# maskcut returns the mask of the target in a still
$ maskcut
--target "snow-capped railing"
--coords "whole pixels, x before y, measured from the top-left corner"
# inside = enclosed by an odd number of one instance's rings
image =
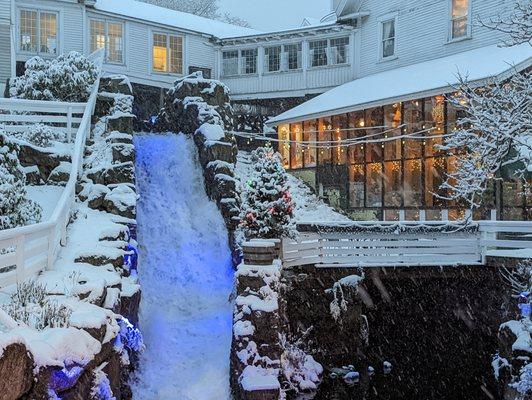
[[[532,222],[483,221],[470,223],[458,222],[371,222],[298,225],[299,236],[295,239],[283,239],[282,260],[285,267],[308,265],[315,265],[319,267],[339,267],[425,266],[473,265],[485,263],[487,255],[508,255],[507,248],[517,256],[532,251]]]
[[[75,189],[78,178],[81,172],[86,140],[90,133],[92,116],[94,112],[103,62],[103,51],[99,50],[89,56],[99,69],[98,79],[93,86],[88,102],[83,104],[82,118],[80,119],[76,134],[69,179],[50,219],[37,224],[0,231],[0,288],[22,281],[53,265],[58,255],[60,247],[66,243],[66,229],[70,219],[72,207],[75,201]],[[72,110],[76,109],[78,103],[63,103],[72,106]],[[51,102],[51,110],[56,110],[57,102]],[[45,102],[37,102],[39,107]],[[4,101],[14,101],[8,99]],[[48,112],[43,108],[43,112]]]

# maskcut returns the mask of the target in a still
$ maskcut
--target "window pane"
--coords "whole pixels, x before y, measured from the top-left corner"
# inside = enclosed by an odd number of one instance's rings
[[[425,129],[434,128],[425,135],[435,137],[432,139],[428,139],[426,143],[426,155],[429,156],[440,154],[442,152],[437,149],[437,145],[443,144],[443,137],[436,137],[444,134],[445,114],[445,101],[443,96],[437,96],[425,99],[424,103],[425,105],[424,116],[425,114],[424,121]]]
[[[319,41],[310,42],[309,45],[311,64],[312,67],[325,66],[328,64],[327,59],[327,40],[321,40]]]
[[[44,53],[55,54],[57,53],[57,14],[52,13],[40,12],[40,52]]]
[[[446,163],[444,158],[428,158],[425,162],[425,202],[427,207],[443,207],[446,203],[445,201],[435,195],[445,196],[445,191],[439,188],[444,182],[446,178]]]
[[[462,37],[467,35],[468,11],[468,0],[452,0],[452,38],[457,38]]]
[[[123,62],[123,27],[121,23],[108,23],[108,60],[114,62]]]
[[[364,129],[365,125],[364,112],[349,113],[349,138],[354,139],[363,137],[366,133]],[[357,144],[349,146],[349,163],[359,163],[364,162],[364,143],[357,143]]]
[[[401,161],[395,161],[391,162],[384,162],[384,180],[385,184],[384,188],[385,198],[385,206],[397,207],[401,206],[402,201],[401,186]]]
[[[288,124],[284,124],[279,126],[278,131],[278,139],[280,140],[279,145],[279,151],[282,157],[283,166],[286,170],[290,168],[290,149],[288,141],[290,137],[290,128]]]
[[[383,120],[383,107],[377,107],[366,111],[365,123],[366,127],[379,127],[375,129],[368,129],[365,131],[366,135],[372,135],[368,140],[376,140],[384,138],[384,134],[379,134],[379,132],[382,132]],[[379,142],[373,143],[368,143],[366,147],[366,161],[371,162],[382,161],[383,157],[383,143]]]
[[[257,62],[258,50],[256,49],[241,50],[242,70],[242,74],[253,74],[257,73]]]
[[[20,46],[22,51],[37,52],[37,11],[20,10]]]
[[[412,134],[421,131],[423,124],[422,101],[417,100],[404,103],[404,122],[406,125],[406,134]],[[416,158],[422,156],[422,145],[423,141],[419,139],[405,139],[404,151],[405,153],[405,158]],[[417,134],[413,136],[421,136],[421,134]]]
[[[301,68],[302,52],[302,44],[301,43],[297,44],[287,45],[284,46],[285,54],[284,56],[286,60],[287,66],[286,70],[296,70]]]
[[[222,59],[223,57],[223,74],[227,76],[232,75],[237,75],[238,73],[238,51],[225,51],[227,52],[223,52]]]
[[[292,142],[290,147],[291,167],[293,169],[303,168],[303,159],[302,144],[301,144],[303,137],[302,126],[299,122],[299,124],[290,124],[291,134],[291,138]]]
[[[315,146],[311,144],[304,147],[304,167],[315,167],[317,163],[317,150]],[[305,142],[315,142],[317,135],[317,120],[311,120],[304,123],[304,133],[303,137]]]
[[[265,58],[264,63],[266,72],[275,72],[281,70],[281,46],[277,46],[275,47],[265,48]]]
[[[331,133],[332,127],[330,118],[320,118],[318,127],[319,133],[318,139],[321,143],[325,141],[330,142],[331,140]],[[319,148],[319,164],[330,163],[332,160],[332,154],[331,149],[329,145]]]
[[[349,199],[350,207],[355,208],[359,208],[364,207],[365,189],[365,182],[364,165],[352,165],[349,169]]]
[[[343,38],[331,39],[330,44],[331,42],[331,52],[332,64],[344,64],[349,62],[349,37],[345,37]]]
[[[183,74],[183,41],[182,37],[176,36],[170,36],[169,39],[170,63],[170,72],[172,73]]]
[[[105,24],[103,21],[91,20],[90,23],[90,41],[91,53],[99,49],[105,48]]]
[[[367,164],[367,192],[366,207],[382,207],[382,164],[378,163]]]
[[[382,23],[382,57],[384,58],[389,57],[394,55],[395,51],[395,19],[393,19]]]
[[[347,133],[345,129],[347,128],[347,114],[341,114],[332,118],[332,123],[333,127],[332,138],[334,141],[338,142],[338,145],[333,147],[332,152],[333,159],[333,163],[340,165],[341,164],[345,164],[347,156],[346,149],[340,145],[340,142],[345,140],[347,137]]]
[[[167,59],[168,61],[167,52],[167,36],[163,34],[153,34],[153,67],[154,71],[163,72],[167,72],[168,68]]]
[[[388,138],[399,137],[401,134],[401,129],[397,127],[401,124],[401,107],[399,103],[395,103],[384,107],[384,130],[388,131],[385,135],[385,139]],[[398,139],[385,142],[384,155],[385,160],[395,160],[401,158],[401,139]],[[393,130],[389,130],[393,128],[398,128]]]
[[[458,17],[462,17],[467,16],[468,12],[468,0],[452,0],[452,15],[453,19]]]
[[[405,206],[422,206],[422,162],[419,158],[414,160],[409,160],[405,161],[404,166],[404,196]]]

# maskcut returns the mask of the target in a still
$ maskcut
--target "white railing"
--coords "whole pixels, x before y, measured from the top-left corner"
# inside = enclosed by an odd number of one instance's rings
[[[443,223],[439,222],[377,222],[346,223],[336,224],[311,224],[298,226],[299,234],[296,239],[284,239],[282,249],[284,267],[315,265],[319,267],[334,267],[436,266],[485,264],[487,256],[509,256],[526,257],[527,252],[532,252],[532,222],[483,221],[470,223],[456,222]]]
[[[82,169],[86,141],[90,133],[92,117],[96,103],[103,60],[103,52],[99,50],[88,57],[98,66],[100,72],[91,92],[88,102],[83,104],[83,115],[79,122],[76,134],[69,179],[50,219],[37,224],[0,231],[0,288],[22,281],[53,265],[58,255],[60,247],[66,243],[66,231],[70,218],[72,207],[75,201],[75,186]],[[52,110],[72,108],[72,114],[80,110],[77,103],[62,103],[50,102]],[[44,102],[39,101],[34,104],[31,100],[25,100],[34,110],[42,107],[42,111],[48,112],[42,105]],[[13,100],[3,99],[2,104]],[[15,108],[22,102],[15,101]]]

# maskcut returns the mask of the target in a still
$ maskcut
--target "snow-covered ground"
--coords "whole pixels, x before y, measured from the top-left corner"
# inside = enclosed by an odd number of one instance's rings
[[[28,194],[28,198],[34,201],[41,206],[42,210],[42,217],[41,221],[47,221],[51,217],[58,202],[64,190],[64,186],[56,186],[45,185],[41,186],[25,186]]]
[[[229,356],[231,340],[232,306],[229,299],[233,286],[233,273],[224,222],[214,203],[207,198],[194,142],[183,135],[141,135],[136,137],[137,160],[136,175],[140,199],[138,206],[138,239],[140,247],[139,275],[143,290],[140,314],[140,327],[144,335],[146,350],[141,357],[140,368],[133,386],[134,400],[226,400],[230,398],[229,383]]]
[[[297,223],[314,222],[335,222],[350,221],[350,219],[336,211],[313,193],[312,190],[299,179],[288,173],[291,195],[296,205],[294,213],[295,217]],[[244,186],[251,172],[250,152],[240,151],[238,155],[238,159],[235,171],[237,177]]]

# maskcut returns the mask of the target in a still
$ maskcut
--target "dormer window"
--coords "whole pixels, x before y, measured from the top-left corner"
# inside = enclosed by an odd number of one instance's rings
[[[468,36],[469,24],[469,0],[451,0],[451,11],[450,32],[450,36],[451,40],[463,38]]]

